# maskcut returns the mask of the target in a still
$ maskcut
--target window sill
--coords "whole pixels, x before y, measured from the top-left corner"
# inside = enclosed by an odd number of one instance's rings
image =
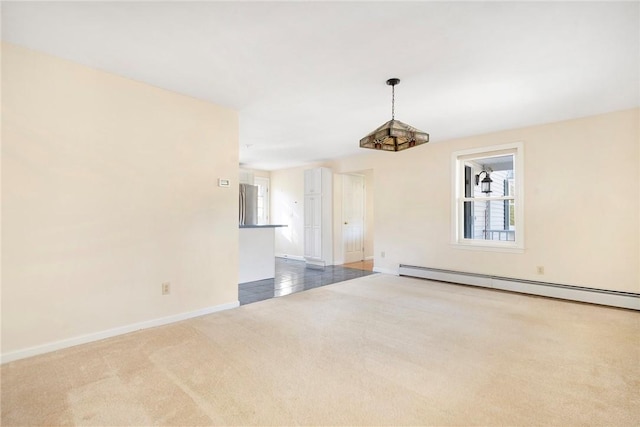
[[[525,251],[524,247],[512,246],[504,246],[486,245],[475,243],[475,244],[454,242],[450,245],[455,249],[471,250],[480,251],[491,252],[514,253],[524,253]]]

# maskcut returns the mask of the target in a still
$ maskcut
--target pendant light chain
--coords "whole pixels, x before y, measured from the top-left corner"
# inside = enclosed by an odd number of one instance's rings
[[[392,85],[392,120],[396,119],[395,118],[395,85]]]

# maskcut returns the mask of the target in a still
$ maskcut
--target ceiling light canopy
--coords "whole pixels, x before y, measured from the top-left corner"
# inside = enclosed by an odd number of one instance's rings
[[[429,142],[429,135],[426,133],[395,119],[395,112],[394,108],[395,100],[395,86],[401,81],[396,78],[390,78],[386,83],[392,87],[392,119],[376,129],[360,140],[360,148],[368,148],[386,151],[399,151],[425,143]]]

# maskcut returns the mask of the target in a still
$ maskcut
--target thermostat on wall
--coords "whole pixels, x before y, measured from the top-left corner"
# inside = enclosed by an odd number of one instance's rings
[[[230,180],[228,179],[224,179],[220,178],[218,181],[219,188],[220,187],[230,187]]]

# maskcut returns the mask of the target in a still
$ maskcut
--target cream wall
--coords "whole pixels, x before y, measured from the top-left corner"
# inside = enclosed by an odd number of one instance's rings
[[[218,188],[216,179],[238,177],[238,118],[236,112],[19,47],[2,44],[2,354],[6,354],[175,315],[237,304],[238,263],[237,188]],[[171,295],[161,296],[161,283],[171,282]]]
[[[400,153],[381,153],[373,159],[376,176],[385,178],[376,180],[375,199],[376,267],[394,272],[401,263],[616,290],[639,292],[640,231],[638,227],[639,205],[639,114],[637,109],[574,120],[425,145]],[[525,158],[525,252],[521,254],[462,250],[451,246],[451,157],[453,151],[505,143],[523,141]],[[545,266],[545,275],[537,275],[536,266]],[[386,258],[379,257],[383,250]]]
[[[640,138],[639,134],[640,110],[636,109],[580,119],[427,144],[398,153],[368,151],[356,156],[340,159],[327,165],[336,173],[374,169],[374,203],[375,265],[377,270],[395,273],[400,263],[622,291],[640,292]],[[458,249],[451,244],[451,205],[452,153],[459,150],[516,142],[523,141],[525,160],[525,253],[505,253]],[[272,190],[281,192],[281,198],[287,198],[293,188],[280,188],[274,185]],[[298,173],[294,170],[276,172],[293,180]],[[537,274],[536,266],[544,266],[545,275]]]

